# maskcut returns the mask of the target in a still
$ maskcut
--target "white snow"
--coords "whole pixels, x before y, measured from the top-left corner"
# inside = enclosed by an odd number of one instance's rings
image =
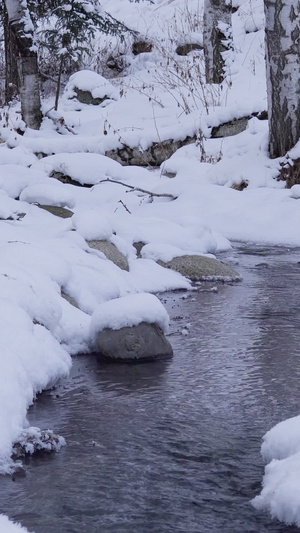
[[[9,520],[6,516],[2,515],[0,515],[0,531],[4,533],[8,533],[27,532],[29,531],[25,528],[24,528],[19,524],[15,522],[9,521]]]
[[[101,99],[106,98],[117,99],[118,93],[113,85],[110,83],[102,76],[90,70],[83,70],[76,73],[71,76],[67,85],[65,89],[65,96],[68,98],[76,98],[76,88],[82,91],[89,91],[94,99],[100,98]]]
[[[264,509],[268,510],[273,518],[276,518],[288,524],[295,524],[300,528],[300,487],[299,483],[300,469],[300,415],[286,420],[278,424],[264,435],[261,451],[264,460],[269,463],[266,467],[261,494],[257,496],[252,500],[252,504],[259,510]]]
[[[169,317],[167,312],[157,297],[151,294],[141,293],[140,294],[130,295],[120,298],[111,300],[101,305],[97,308],[92,316],[90,331],[93,341],[97,333],[107,328],[115,330],[140,324],[142,322],[158,324],[162,330],[166,333],[169,327]]]
[[[194,254],[215,255],[230,248],[232,241],[300,247],[300,185],[285,190],[285,184],[276,180],[280,165],[288,162],[268,159],[268,122],[251,116],[267,109],[264,50],[264,13],[262,0],[246,0],[235,2],[237,10],[233,15],[233,50],[226,55],[227,77],[221,86],[205,86],[203,51],[194,51],[185,56],[176,55],[176,45],[188,42],[202,43],[202,0],[162,0],[134,2],[127,0],[102,0],[102,8],[132,28],[153,45],[152,52],[133,56],[131,49],[133,37],[129,35],[122,43],[117,37],[101,35],[95,37],[92,56],[86,62],[85,69],[72,75],[60,100],[57,112],[49,111],[53,106],[53,97],[43,100],[44,121],[39,131],[24,129],[17,102],[2,113],[0,119],[0,337],[0,473],[10,473],[14,467],[11,458],[12,444],[28,426],[26,414],[37,393],[68,372],[73,354],[87,353],[92,349],[95,333],[99,328],[132,325],[142,320],[158,322],[165,331],[169,316],[153,294],[175,289],[192,289],[188,279],[157,264],[158,259],[167,261],[176,256]],[[253,503],[285,522],[300,524],[299,470],[300,466],[299,417],[278,425],[266,435],[262,449],[265,459],[272,462],[267,466],[263,490]],[[107,157],[106,153],[126,146],[135,147],[142,155],[155,142],[184,140],[188,135],[191,142],[163,161],[159,169],[125,166]],[[86,240],[109,240],[128,258],[129,272],[121,270],[100,252],[88,246]],[[250,117],[245,131],[232,137],[211,139],[212,127],[245,116]],[[91,91],[95,98],[109,97],[101,106],[81,104],[75,97],[74,87]],[[126,70],[109,80],[106,62],[110,55],[121,57]],[[34,204],[64,207],[75,213],[71,218],[61,219]],[[22,530],[0,515],[0,532]],[[63,183],[55,178],[59,173],[70,178],[74,183]],[[139,258],[133,244],[140,241],[145,245]],[[292,159],[300,156],[300,141],[290,153]],[[150,193],[173,195],[174,199]]]

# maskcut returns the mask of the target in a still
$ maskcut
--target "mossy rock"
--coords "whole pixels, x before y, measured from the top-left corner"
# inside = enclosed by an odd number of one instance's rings
[[[224,281],[222,282],[239,281],[242,279],[238,272],[231,266],[216,259],[200,255],[184,255],[179,257],[174,257],[171,261],[165,262],[160,260],[156,262],[162,266],[174,270],[193,281]]]
[[[88,240],[87,242],[90,247],[94,249],[98,250],[104,254],[108,259],[118,266],[120,269],[124,270],[129,271],[129,267],[127,259],[116,247],[115,245],[108,241],[104,240]]]

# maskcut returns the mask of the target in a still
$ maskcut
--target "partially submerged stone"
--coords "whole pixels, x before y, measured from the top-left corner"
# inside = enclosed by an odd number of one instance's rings
[[[31,427],[22,431],[17,440],[13,445],[13,458],[16,459],[23,457],[27,455],[31,455],[35,454],[39,452],[51,452],[60,450],[60,448],[66,444],[65,439],[49,430],[41,430],[35,427]]]
[[[102,303],[93,313],[90,326],[90,338],[100,356],[114,360],[131,361],[154,359],[159,357],[172,355],[172,348],[165,336],[169,326],[169,316],[163,305],[156,296],[148,293],[139,293],[118,298]]]
[[[104,240],[88,240],[87,242],[90,247],[97,250],[101,251],[107,258],[115,264],[121,269],[124,270],[129,271],[129,267],[127,258],[118,250],[114,244],[108,241]]]
[[[107,328],[98,333],[96,339],[96,345],[99,355],[105,358],[117,361],[142,361],[154,359],[162,357],[172,356],[173,352],[171,345],[158,325],[154,323],[141,322],[140,324],[130,327],[124,327],[118,330],[114,330]]]
[[[162,266],[176,271],[188,278],[194,281],[240,281],[242,278],[233,267],[216,259],[200,255],[184,255],[179,257],[174,257],[171,261],[166,262],[159,260],[158,263]]]

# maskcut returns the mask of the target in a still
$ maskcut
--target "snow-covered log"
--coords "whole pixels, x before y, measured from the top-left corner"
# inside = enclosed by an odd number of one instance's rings
[[[225,64],[223,54],[225,51],[230,49],[232,40],[231,33],[231,3],[226,0],[204,0],[204,25],[203,40],[205,60],[206,83],[220,83],[223,81]]]
[[[270,157],[274,158],[285,155],[297,142],[300,137],[300,30],[299,26],[300,20],[300,4],[291,0],[265,0],[266,30],[267,87],[269,114],[269,126],[270,132],[269,143]]]
[[[16,38],[16,42],[18,51],[18,59],[17,57],[19,75],[22,117],[27,126],[34,129],[39,129],[42,117],[41,112],[38,66],[37,59],[37,52],[34,46],[33,37],[33,27],[27,7],[27,0],[5,0],[5,4],[8,16],[9,26]]]

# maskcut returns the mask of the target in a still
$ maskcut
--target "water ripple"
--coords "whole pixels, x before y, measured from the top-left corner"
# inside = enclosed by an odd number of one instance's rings
[[[71,376],[54,391],[43,394],[32,408],[29,416],[31,425],[52,427],[66,438],[69,445],[56,455],[27,460],[27,478],[13,484],[8,478],[0,480],[1,510],[37,533],[77,532],[100,533],[292,533],[298,529],[280,524],[254,510],[248,501],[259,492],[263,469],[259,452],[262,435],[279,420],[298,414],[299,407],[300,289],[294,284],[299,272],[299,252],[255,247],[236,251],[244,281],[237,285],[219,285],[218,292],[206,291],[189,295],[171,294],[163,298],[172,320],[171,340],[175,354],[171,361],[130,365],[102,365],[93,357],[75,357]],[[257,255],[264,257],[264,268],[257,264]],[[189,333],[182,336],[183,329]]]

